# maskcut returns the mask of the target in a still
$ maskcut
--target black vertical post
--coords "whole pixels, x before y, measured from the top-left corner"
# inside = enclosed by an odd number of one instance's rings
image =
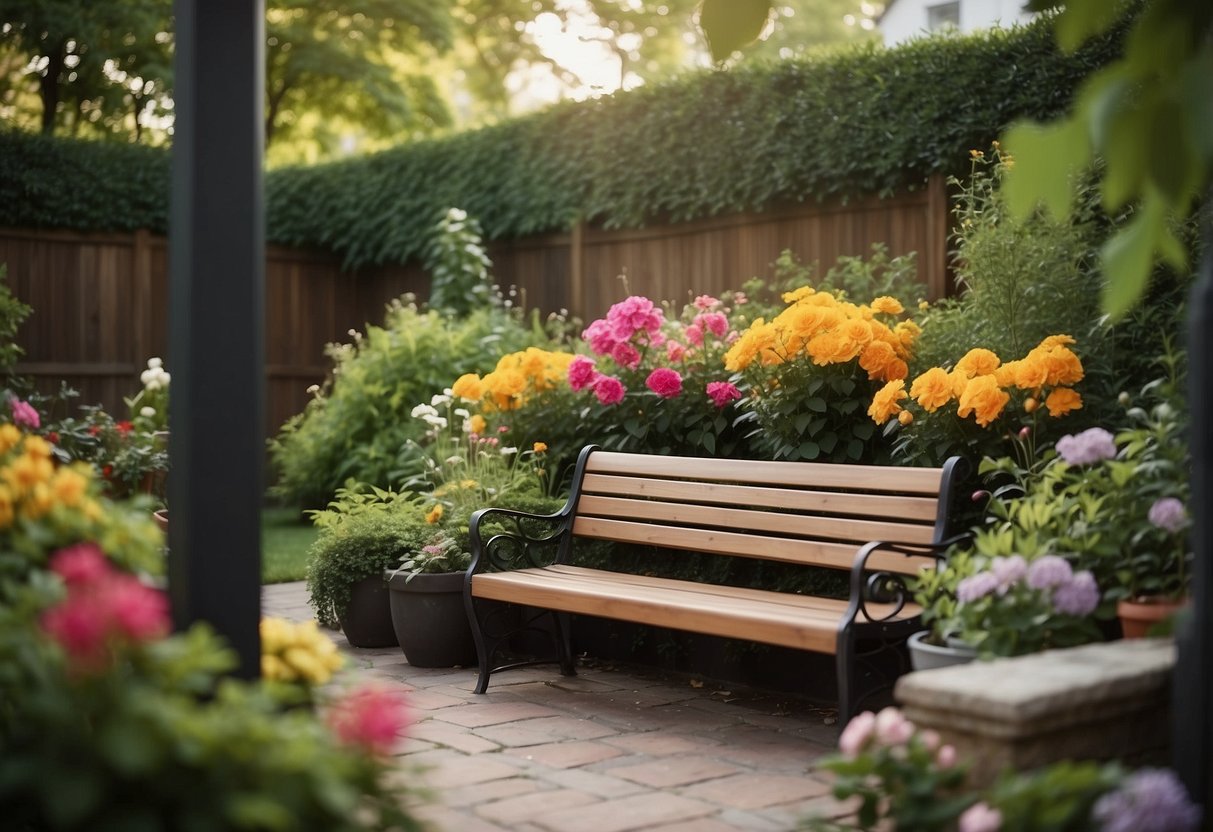
[[[170,232],[170,352],[174,377],[171,420],[169,494],[169,588],[175,626],[180,629],[196,621],[208,621],[239,654],[241,677],[260,674],[258,623],[260,615],[260,503],[262,495],[264,244],[262,188],[263,130],[263,0],[175,0],[175,93]]]
[[[1213,619],[1209,605],[1213,600],[1213,490],[1213,314],[1213,227],[1206,229],[1206,254],[1190,298],[1188,328],[1190,443],[1193,465],[1191,484],[1192,541],[1195,558],[1191,575],[1191,611],[1178,632],[1178,661],[1174,679],[1172,733],[1175,765],[1190,794],[1204,806],[1205,829],[1211,828],[1209,796],[1213,794],[1213,690],[1208,673],[1213,666]]]

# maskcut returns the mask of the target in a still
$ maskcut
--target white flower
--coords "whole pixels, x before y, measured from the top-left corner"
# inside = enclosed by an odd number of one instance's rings
[[[427,404],[423,403],[414,407],[411,412],[411,416],[415,418],[424,418],[427,416],[436,416],[437,412],[435,408]]]
[[[146,387],[152,380],[156,378],[156,374],[153,369],[149,369],[142,372],[140,376],[141,384]]]
[[[454,465],[462,463],[466,460],[460,455],[453,455],[455,456],[448,457],[444,462],[449,465]]]
[[[435,407],[442,406],[450,404],[451,400],[450,396],[442,394],[435,394],[431,400],[431,405]]]
[[[313,395],[319,392],[320,388],[318,384],[313,384],[308,387],[306,391],[309,395]]]
[[[448,423],[446,418],[435,415],[426,414],[421,417],[423,421],[439,430],[445,429]]]
[[[161,389],[161,385],[159,381],[154,378],[145,383],[145,389],[149,391],[156,391]]]
[[[156,413],[156,409],[150,406],[145,406],[141,408],[140,413],[141,417],[150,418],[155,417]]]
[[[168,387],[171,380],[171,374],[167,372],[162,371],[160,374],[160,381],[163,387]]]
[[[500,452],[502,456],[508,456],[517,453],[519,449],[516,447],[510,447],[504,446],[500,448]]]
[[[148,369],[158,369],[162,368],[163,364],[162,359],[158,357],[153,357],[148,359],[147,363]]]
[[[464,419],[470,418],[470,412],[465,408],[457,408],[453,410],[453,414]]]
[[[450,221],[461,222],[467,219],[467,215],[466,211],[456,208],[452,208],[448,210],[447,216]]]

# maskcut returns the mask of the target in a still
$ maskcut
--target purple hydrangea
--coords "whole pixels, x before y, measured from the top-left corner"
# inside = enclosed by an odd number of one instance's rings
[[[1084,465],[1115,458],[1117,451],[1113,436],[1109,431],[1096,427],[1074,435],[1065,435],[1056,442],[1056,449],[1063,460],[1070,465]]]
[[[1081,617],[1089,615],[1097,608],[1100,598],[1100,590],[1091,572],[1084,570],[1074,574],[1069,582],[1055,587],[1052,598],[1054,609],[1057,613]]]
[[[1029,587],[1039,590],[1055,588],[1069,583],[1073,576],[1073,570],[1068,561],[1058,555],[1045,555],[1035,560],[1027,570],[1027,583]]]
[[[1007,557],[1000,557],[993,560],[989,569],[998,581],[996,590],[999,595],[1003,595],[1024,577],[1027,571],[1027,565],[1025,559],[1017,554]]]
[[[1126,778],[1118,789],[1101,797],[1094,807],[1093,817],[1100,825],[1101,832],[1194,832],[1199,826],[1201,810],[1191,802],[1184,787],[1171,771],[1163,769],[1141,769]]]
[[[1148,512],[1148,520],[1153,525],[1171,533],[1177,533],[1187,525],[1188,520],[1185,508],[1181,501],[1173,497],[1165,497],[1157,500],[1153,503]]]
[[[982,572],[961,580],[957,587],[957,599],[962,603],[970,603],[978,600],[996,591],[999,583],[997,578],[992,572]]]

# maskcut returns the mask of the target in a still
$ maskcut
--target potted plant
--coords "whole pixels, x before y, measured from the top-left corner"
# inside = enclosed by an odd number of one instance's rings
[[[464,523],[461,535],[444,530],[435,533],[417,550],[405,556],[397,568],[387,572],[391,617],[397,640],[410,665],[421,667],[469,666],[475,662],[476,650],[463,599],[465,571],[470,563],[466,527]]]
[[[421,509],[411,494],[399,494],[375,488],[348,488],[340,490],[327,510],[309,512],[321,532],[310,551],[307,579],[310,601],[322,626],[341,627],[351,645],[364,648],[395,646],[397,642],[393,626],[384,573],[427,543],[427,528]]]

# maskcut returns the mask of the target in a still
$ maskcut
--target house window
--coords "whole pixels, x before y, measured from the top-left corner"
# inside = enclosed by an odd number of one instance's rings
[[[927,16],[928,20],[927,27],[929,31],[936,31],[946,28],[959,28],[960,19],[959,10],[960,3],[958,1],[939,4],[927,7]]]

